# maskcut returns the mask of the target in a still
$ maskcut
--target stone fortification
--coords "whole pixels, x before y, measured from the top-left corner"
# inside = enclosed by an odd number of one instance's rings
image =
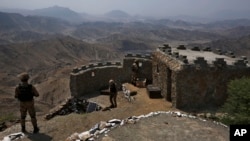
[[[197,110],[199,109],[216,108],[222,105],[225,101],[227,97],[227,86],[229,81],[246,76],[250,76],[250,68],[246,56],[236,57],[233,52],[227,51],[222,51],[218,49],[214,50],[207,48],[202,49],[198,47],[194,47],[189,49],[182,45],[175,48],[169,46],[165,44],[165,45],[158,48],[152,55],[127,54],[121,62],[112,62],[91,64],[78,68],[74,68],[70,77],[70,87],[72,96],[83,96],[88,93],[108,88],[108,82],[110,79],[114,79],[118,85],[127,82],[131,82],[131,77],[133,74],[131,67],[134,62],[138,62],[139,68],[137,78],[144,78],[147,80],[147,84],[151,83],[161,90],[161,94],[166,100],[171,101],[174,107],[184,109],[193,109]]]
[[[124,56],[123,62],[116,62],[98,63],[86,65],[79,67],[74,68],[71,73],[70,76],[70,85],[71,95],[76,97],[80,96],[84,96],[85,94],[104,89],[108,88],[108,83],[110,79],[114,79],[115,82],[119,85],[125,82],[130,82],[131,80],[131,73],[132,75],[131,67],[134,60],[138,60],[141,64],[139,76],[147,79],[148,83],[152,81],[152,66],[151,57],[150,55],[132,54],[128,54]]]
[[[167,99],[165,100],[171,101],[174,107],[185,109],[199,109],[217,107],[221,106],[225,101],[227,97],[227,85],[229,81],[238,78],[245,76],[250,76],[250,68],[246,56],[237,57],[231,52],[222,52],[221,50],[217,50],[213,51],[209,48],[201,49],[196,47],[189,49],[182,45],[176,48],[173,48],[167,45],[159,47],[152,55],[153,76],[153,85],[160,87],[162,95]]]

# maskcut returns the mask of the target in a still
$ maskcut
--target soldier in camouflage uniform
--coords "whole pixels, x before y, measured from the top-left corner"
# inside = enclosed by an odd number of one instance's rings
[[[110,79],[112,80],[109,80],[109,85],[110,99],[109,97],[110,101],[110,105],[111,103],[110,108],[116,108],[117,106],[117,99],[116,101],[117,97],[117,88],[115,83],[114,80]]]
[[[139,68],[138,64],[138,60],[134,60],[134,61],[131,67],[132,73],[131,79],[131,83],[134,85],[136,85],[136,80],[138,76]]]
[[[28,83],[29,77],[28,73],[23,73],[18,76],[20,78],[21,82],[16,88],[15,91],[15,98],[17,98],[20,102],[21,123],[22,132],[26,133],[27,132],[25,126],[25,120],[27,113],[28,112],[31,118],[31,120],[33,127],[34,128],[33,133],[38,133],[39,131],[39,129],[37,125],[36,113],[34,105],[34,96],[37,97],[39,96],[39,94],[36,89],[35,87]]]

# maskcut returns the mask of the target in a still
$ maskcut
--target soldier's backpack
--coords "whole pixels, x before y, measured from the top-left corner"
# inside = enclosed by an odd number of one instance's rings
[[[25,85],[21,85],[20,83],[18,87],[20,94],[19,92],[18,99],[21,101],[29,101],[33,100],[34,92],[33,94],[32,85],[31,84]]]

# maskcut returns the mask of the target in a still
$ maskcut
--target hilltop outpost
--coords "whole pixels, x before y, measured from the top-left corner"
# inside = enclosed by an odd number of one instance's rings
[[[70,85],[71,95],[75,97],[80,97],[87,93],[89,93],[107,88],[108,80],[112,78],[118,83],[121,84],[125,82],[131,82],[131,78],[132,72],[131,67],[135,59],[139,64],[138,81],[146,80],[146,85],[149,84],[159,89],[161,95],[168,101],[172,102],[173,107],[185,110],[196,110],[212,108],[216,108],[222,105],[225,101],[227,97],[227,85],[230,80],[246,76],[250,76],[250,68],[246,56],[237,57],[231,52],[223,52],[220,50],[213,51],[209,48],[200,49],[198,46],[188,50],[185,46],[181,45],[175,48],[165,44],[157,48],[151,55],[129,54],[125,55],[123,62],[112,62],[92,64],[78,68],[74,68],[70,76]]]

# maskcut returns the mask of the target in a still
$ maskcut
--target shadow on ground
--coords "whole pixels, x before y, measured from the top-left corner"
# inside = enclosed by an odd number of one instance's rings
[[[39,133],[35,134],[32,134],[28,135],[28,139],[30,139],[32,141],[52,141],[52,137],[49,136],[43,133]]]

